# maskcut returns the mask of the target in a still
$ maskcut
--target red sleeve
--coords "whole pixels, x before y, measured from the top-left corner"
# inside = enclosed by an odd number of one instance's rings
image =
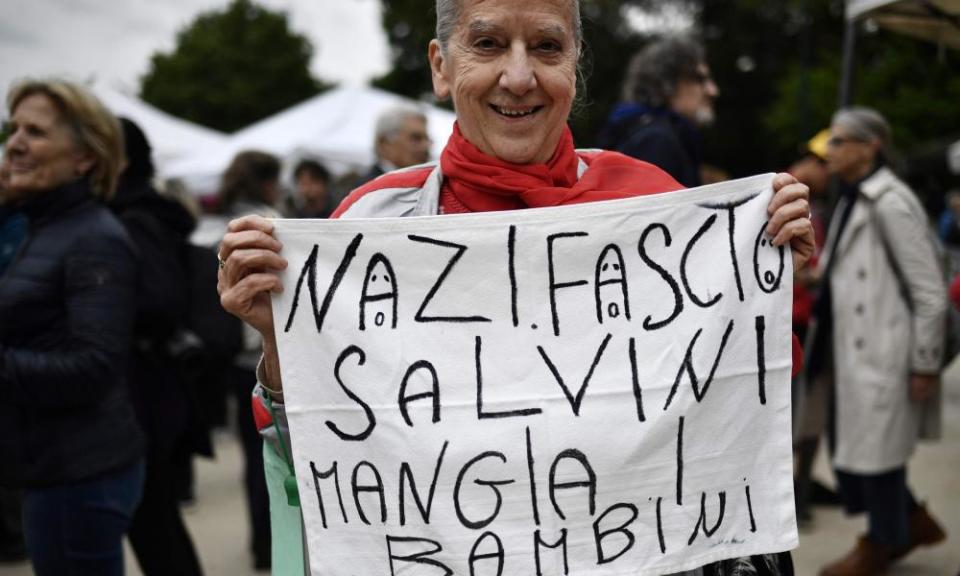
[[[960,309],[960,274],[957,274],[951,282],[949,288],[949,296],[951,301],[956,308]]]
[[[273,422],[272,416],[261,398],[255,394],[251,398],[252,403],[253,415],[256,428],[259,431],[268,428]]]
[[[800,342],[796,334],[792,334],[792,377],[795,377],[801,370],[803,366],[803,350]]]
[[[338,218],[355,203],[365,195],[379,190],[391,188],[415,188],[422,187],[434,168],[430,166],[421,168],[389,172],[353,190],[340,204],[332,214],[331,218]]]

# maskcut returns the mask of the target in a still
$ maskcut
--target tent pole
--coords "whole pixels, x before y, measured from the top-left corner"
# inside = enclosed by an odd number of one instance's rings
[[[840,84],[839,103],[839,107],[844,107],[851,104],[853,92],[853,74],[855,49],[857,26],[857,22],[852,19],[846,19],[845,26],[843,44],[843,49],[842,72]]]

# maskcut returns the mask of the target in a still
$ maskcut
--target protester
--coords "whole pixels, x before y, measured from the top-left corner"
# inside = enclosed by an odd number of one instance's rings
[[[147,138],[136,124],[125,118],[120,118],[127,158],[116,193],[110,202],[111,209],[124,226],[137,248],[138,264],[134,342],[127,373],[138,417],[147,439],[146,474],[143,495],[130,527],[130,542],[145,576],[176,574],[186,576],[202,574],[198,558],[181,516],[176,490],[177,469],[180,452],[190,450],[188,438],[195,419],[190,390],[181,378],[173,350],[183,324],[187,302],[185,270],[182,262],[183,246],[194,226],[193,218],[178,202],[160,196],[151,184],[155,171]]]
[[[244,454],[244,485],[251,527],[250,549],[253,556],[255,570],[266,570],[271,568],[270,517],[268,494],[264,476],[263,444],[254,422],[250,399],[250,391],[257,382],[255,371],[261,350],[260,333],[248,326],[244,326],[242,350],[234,357],[229,376],[229,389],[237,401],[237,424]],[[279,180],[281,164],[275,156],[259,151],[239,152],[223,175],[218,197],[222,213],[230,218],[251,214],[269,217],[280,217],[276,208],[280,192]]]
[[[702,182],[701,167],[702,157],[701,128],[712,124],[714,117],[712,102],[720,93],[710,73],[702,47],[692,39],[681,37],[669,37],[649,44],[633,57],[627,69],[623,92],[623,102],[613,109],[598,138],[598,146],[623,153],[632,157],[652,163],[668,173],[685,186],[699,186]]]
[[[22,527],[22,497],[19,490],[0,488],[0,563],[20,562],[26,560],[27,556]],[[10,174],[9,165],[5,162],[0,162],[0,276],[1,278],[19,250],[27,234],[27,225],[26,216],[19,211],[11,208],[9,203],[4,201],[4,190],[8,185]]]
[[[946,205],[938,220],[938,234],[942,242],[953,252],[960,251],[960,189],[953,189],[945,194]]]
[[[452,97],[458,120],[438,164],[388,174],[352,192],[334,213],[334,217],[389,217],[522,209],[628,197],[680,189],[680,185],[658,168],[613,152],[576,152],[566,121],[575,97],[576,75],[582,37],[578,2],[569,0],[531,0],[522,4],[506,0],[437,0],[437,38],[428,45],[435,94],[441,98]],[[223,305],[262,333],[264,350],[255,402],[265,436],[271,441],[272,450],[265,450],[271,493],[275,501],[275,562],[286,561],[284,574],[292,574],[303,567],[298,510],[287,506],[283,484],[288,436],[276,436],[285,430],[279,367],[269,293],[283,289],[275,271],[286,267],[270,221],[255,216],[233,220],[221,246],[220,294]],[[808,219],[807,190],[787,174],[775,178],[769,230],[777,245],[792,243],[796,267],[801,267],[813,250],[813,233]],[[789,574],[789,557],[773,555],[739,560],[762,574]],[[733,562],[722,562],[711,568],[732,575]],[[270,425],[270,409],[276,413],[275,425]]]
[[[825,128],[806,143],[806,153],[786,170],[800,182],[808,186],[810,198],[811,217],[818,249],[810,261],[811,266],[794,273],[793,300],[793,331],[801,341],[805,340],[811,320],[819,280],[815,268],[825,236],[828,217],[829,176],[825,160],[829,130]],[[814,416],[813,411],[826,405],[823,401],[804,402],[805,389],[801,375],[794,379],[792,406],[794,410],[795,496],[798,519],[802,525],[813,519],[810,504],[839,505],[839,498],[836,493],[821,482],[813,478],[813,467],[820,442],[820,436],[826,416],[824,410]]]
[[[118,121],[87,90],[65,81],[25,81],[14,86],[7,97],[12,132],[4,150],[11,172],[4,200],[29,218],[28,236],[20,253],[7,270],[0,285],[0,414],[5,429],[0,438],[0,485],[24,487],[24,530],[33,567],[38,576],[72,574],[120,575],[124,572],[122,540],[140,498],[144,474],[143,439],[129,396],[125,373],[135,312],[136,266],[135,249],[122,226],[103,204],[113,195],[124,154]]]
[[[911,190],[885,165],[892,132],[886,120],[873,109],[854,107],[839,110],[833,117],[827,155],[828,170],[840,180],[840,199],[833,216],[820,265],[823,281],[816,308],[816,336],[810,347],[809,379],[814,387],[833,386],[833,417],[830,428],[833,464],[843,502],[849,514],[867,512],[868,530],[848,555],[822,569],[822,576],[848,576],[877,574],[919,546],[939,543],[946,535],[924,506],[917,504],[908,486],[906,466],[915,446],[924,404],[935,396],[942,359],[946,302],[945,283],[923,208]]]
[[[333,210],[333,204],[331,190],[331,177],[329,171],[316,160],[305,159],[298,162],[293,172],[296,193],[292,200],[292,207],[287,211],[291,217],[302,218],[328,218]]]
[[[427,117],[423,112],[414,107],[406,105],[387,109],[378,116],[375,127],[375,144],[376,162],[358,184],[363,184],[393,170],[426,163],[429,159],[431,141],[427,132]]]
[[[3,192],[8,186],[10,171],[8,163],[4,161],[0,165],[0,275],[1,277],[14,258],[27,234],[27,219],[23,213],[15,209],[10,202],[5,201]]]

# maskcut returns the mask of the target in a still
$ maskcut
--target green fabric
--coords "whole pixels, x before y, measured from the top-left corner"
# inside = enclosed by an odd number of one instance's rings
[[[276,576],[302,576],[304,572],[303,543],[300,509],[289,505],[284,487],[284,479],[289,473],[289,468],[282,455],[278,454],[268,443],[264,443],[263,451],[265,474],[269,497],[270,509],[272,555],[272,574]]]

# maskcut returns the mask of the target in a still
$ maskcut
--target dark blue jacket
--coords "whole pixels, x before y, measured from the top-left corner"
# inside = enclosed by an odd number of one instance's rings
[[[43,487],[94,478],[134,463],[143,455],[143,440],[130,400],[125,375],[134,315],[136,267],[133,246],[119,222],[93,197],[86,182],[78,182],[34,196],[17,207],[28,217],[28,235],[20,251],[0,281],[0,485]]]
[[[616,151],[653,164],[668,173],[687,188],[701,185],[700,169],[702,160],[702,146],[699,130],[688,120],[665,108],[651,108],[636,104],[626,103],[615,107],[598,137],[598,148]]]
[[[4,273],[7,267],[16,254],[26,235],[27,231],[27,223],[26,218],[23,214],[4,205],[0,205],[0,277]]]

